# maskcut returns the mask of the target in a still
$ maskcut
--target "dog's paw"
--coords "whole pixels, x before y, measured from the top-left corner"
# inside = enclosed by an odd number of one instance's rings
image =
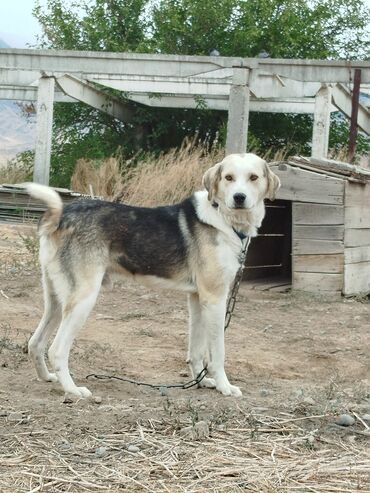
[[[54,383],[57,382],[58,382],[58,378],[56,374],[54,373],[48,373],[46,376],[45,381]]]
[[[65,391],[66,395],[72,396],[82,399],[80,398],[85,399],[90,398],[92,395],[91,391],[86,387],[77,387],[76,385],[76,387],[66,390]]]
[[[226,396],[241,397],[242,393],[239,387],[232,385],[228,383],[224,383],[219,385],[218,386],[217,384],[216,389],[224,395]]]
[[[214,388],[216,387],[216,383],[214,379],[212,378],[205,377],[199,384],[199,387],[208,388]]]

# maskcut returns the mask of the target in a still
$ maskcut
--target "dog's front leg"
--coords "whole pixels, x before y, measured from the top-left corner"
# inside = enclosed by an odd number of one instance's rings
[[[206,363],[208,356],[208,350],[206,342],[206,334],[202,325],[202,312],[198,294],[196,293],[188,294],[189,324],[189,346],[187,364],[188,362],[193,378],[195,379],[203,369]],[[213,388],[216,386],[215,382],[212,378],[204,377],[198,386],[203,387]]]
[[[209,360],[208,363],[208,369],[215,382],[216,389],[225,395],[240,397],[242,394],[239,387],[231,385],[226,375],[224,367],[225,354],[224,335],[224,326],[226,307],[226,294],[216,302],[211,302],[207,301],[201,302],[203,331],[205,331],[207,350]]]

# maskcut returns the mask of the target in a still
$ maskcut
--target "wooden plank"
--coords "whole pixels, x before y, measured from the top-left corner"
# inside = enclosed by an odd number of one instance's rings
[[[370,206],[364,205],[363,207],[357,206],[349,207],[345,207],[345,224],[355,229],[370,228]]]
[[[344,256],[341,254],[332,254],[328,255],[294,255],[292,260],[293,264],[293,271],[297,273],[300,272],[323,273],[343,273],[344,267]]]
[[[366,185],[350,183],[346,183],[345,190],[345,224],[352,228],[370,228],[370,185]]]
[[[348,295],[368,294],[370,291],[370,262],[362,262],[358,263],[350,264],[345,265],[344,272],[344,281],[343,294]]]
[[[370,183],[366,185],[362,184],[355,183],[351,183],[347,182],[345,186],[345,206],[347,207],[354,206],[358,206],[363,207],[365,206],[370,207]]]
[[[292,253],[297,255],[304,254],[310,255],[317,254],[338,254],[343,253],[344,247],[342,241],[333,240],[299,239],[293,239],[292,246]]]
[[[370,261],[370,246],[361,246],[359,247],[345,248],[344,253],[345,264],[349,264],[353,263],[364,262]]]
[[[344,224],[344,207],[339,205],[328,205],[317,203],[304,204],[300,203],[292,203],[293,225],[339,225]]]
[[[274,165],[270,167],[280,178],[282,185],[277,194],[277,198],[279,199],[303,202],[335,204],[343,204],[344,198],[344,180],[317,173],[311,172],[284,164],[280,165]]]
[[[343,285],[343,275],[331,273],[332,274],[324,273],[311,273],[295,272],[293,275],[293,289],[300,290],[317,293],[324,292],[328,292],[337,293],[341,292]]]
[[[370,245],[370,228],[357,229],[353,228],[346,228],[344,232],[344,243],[345,247],[353,247]]]
[[[293,239],[301,239],[336,240],[343,240],[344,236],[344,226],[342,225],[293,225]]]

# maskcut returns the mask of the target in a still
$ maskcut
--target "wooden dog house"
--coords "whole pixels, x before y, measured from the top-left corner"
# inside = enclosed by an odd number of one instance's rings
[[[370,171],[346,163],[310,158],[295,158],[286,162],[272,163],[270,168],[280,177],[282,185],[277,195],[277,200],[266,204],[266,216],[258,237],[252,241],[246,264],[246,279],[268,278],[291,283],[293,289],[318,293],[353,295],[366,294],[370,292]]]

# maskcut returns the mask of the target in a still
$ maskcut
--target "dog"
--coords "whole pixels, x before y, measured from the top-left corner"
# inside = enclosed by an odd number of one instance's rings
[[[280,185],[279,179],[269,168],[264,160],[251,153],[229,155],[206,171],[203,177],[204,190],[198,191],[179,204],[150,208],[138,207],[98,200],[80,200],[64,206],[60,197],[54,190],[46,186],[32,183],[24,184],[27,192],[47,205],[47,209],[40,221],[38,229],[40,240],[40,260],[44,298],[44,313],[36,330],[29,341],[29,355],[35,366],[39,378],[45,381],[58,382],[66,393],[82,398],[90,398],[91,392],[85,387],[77,387],[71,376],[68,363],[71,346],[77,334],[85,322],[96,301],[101,286],[113,274],[128,276],[146,285],[187,291],[189,314],[189,332],[188,363],[194,379],[206,365],[208,375],[201,381],[200,386],[214,388],[226,396],[242,396],[240,389],[229,382],[224,367],[224,322],[228,292],[239,267],[239,256],[246,237],[255,237],[265,215],[264,198],[273,200]],[[49,339],[56,329],[56,334],[48,352],[48,360],[54,372],[49,372],[45,359],[45,350]]]

